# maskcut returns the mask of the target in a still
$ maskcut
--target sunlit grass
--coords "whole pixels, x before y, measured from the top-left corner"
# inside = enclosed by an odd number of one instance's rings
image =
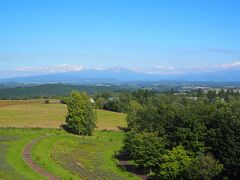
[[[66,135],[50,136],[44,139],[36,145],[32,151],[35,160],[42,166],[52,173],[65,179],[76,179],[80,178],[85,179],[138,179],[125,171],[118,167],[118,161],[114,158],[114,154],[120,150],[122,144],[123,132],[99,131],[95,131],[94,136],[90,137],[85,137],[70,135]]]
[[[30,127],[53,128],[57,128],[63,124],[65,124],[65,118],[67,113],[67,109],[66,105],[59,104],[57,100],[51,100],[49,104],[44,104],[44,100],[40,100],[12,101],[0,101],[0,127]],[[97,129],[101,130],[106,129],[114,130],[118,130],[118,127],[127,127],[126,120],[126,115],[121,113],[117,113],[106,111],[101,110],[97,110]]]

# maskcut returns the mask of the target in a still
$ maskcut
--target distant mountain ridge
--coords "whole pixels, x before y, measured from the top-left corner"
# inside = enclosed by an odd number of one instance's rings
[[[76,84],[97,83],[115,83],[135,81],[159,81],[164,80],[187,81],[205,81],[228,82],[240,82],[240,70],[234,69],[236,70],[225,70],[213,72],[196,73],[176,74],[150,74],[132,71],[128,69],[118,68],[119,69],[113,68],[112,69],[100,70],[95,70],[91,69],[75,72],[71,72],[52,74],[32,76],[11,78],[7,79],[0,79],[0,83],[12,82],[19,83],[72,83]]]

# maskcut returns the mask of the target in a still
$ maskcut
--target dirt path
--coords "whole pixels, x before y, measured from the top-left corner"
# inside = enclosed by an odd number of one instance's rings
[[[23,150],[23,158],[28,165],[34,170],[41,175],[49,179],[50,180],[58,180],[62,179],[48,172],[41,167],[36,164],[32,159],[31,154],[31,150],[33,146],[34,145],[46,136],[42,136],[38,138],[33,140],[33,141],[28,144],[27,144]]]

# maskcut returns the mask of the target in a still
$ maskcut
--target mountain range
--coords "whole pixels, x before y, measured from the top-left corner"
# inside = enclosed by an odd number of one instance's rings
[[[187,81],[196,82],[194,81],[203,82],[240,82],[240,70],[236,69],[232,70],[226,70],[211,72],[194,73],[176,74],[150,74],[132,71],[128,69],[119,68],[117,69],[95,70],[93,69],[84,70],[76,72],[66,72],[53,74],[37,75],[33,76],[19,77],[4,79],[0,79],[0,83],[12,82],[19,83],[71,83],[76,84],[99,83],[117,83],[139,81],[163,81],[167,80],[174,81]]]

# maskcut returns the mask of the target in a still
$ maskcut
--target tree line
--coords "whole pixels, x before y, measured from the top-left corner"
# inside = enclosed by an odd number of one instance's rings
[[[200,98],[211,103],[218,102],[224,102],[222,101],[228,102],[239,101],[240,99],[240,93],[239,91],[235,91],[232,89],[226,89],[228,90],[221,89],[218,91],[214,90],[210,90],[205,93],[202,89],[195,90],[189,91],[185,93],[178,93],[172,90],[169,90],[165,92],[152,91],[148,90],[140,89],[139,90],[129,91],[128,90],[115,92],[114,91],[110,92],[111,91],[99,92],[92,95],[92,96],[95,101],[95,106],[99,109],[103,109],[118,112],[122,112],[126,113],[130,102],[132,100],[142,103],[143,102],[149,97],[153,96],[160,96],[164,95],[175,96],[177,97],[174,99],[180,98],[184,100],[196,100]]]
[[[123,144],[122,153],[125,153],[134,165],[143,170],[147,174],[162,179],[238,179],[240,175],[240,102],[238,94],[226,91],[219,91],[222,93],[210,92],[203,94],[196,99],[191,96],[177,96],[172,93],[155,93],[151,91],[143,90],[138,91],[117,93],[102,93],[95,96],[95,105],[90,100],[90,96],[83,93],[73,92],[70,97],[61,100],[68,105],[68,115],[66,121],[68,126],[73,133],[84,135],[91,135],[96,125],[96,117],[94,108],[104,108],[108,107],[109,110],[127,113],[128,130],[125,134]]]
[[[212,91],[194,100],[184,96],[179,97],[169,94],[149,94],[130,101],[127,112],[127,119],[129,131],[126,133],[123,150],[129,157],[133,161],[135,165],[141,168],[148,174],[163,179],[224,179],[237,179],[240,174],[240,102],[237,97],[230,101],[218,100],[219,96],[214,93],[214,101],[210,95]]]

